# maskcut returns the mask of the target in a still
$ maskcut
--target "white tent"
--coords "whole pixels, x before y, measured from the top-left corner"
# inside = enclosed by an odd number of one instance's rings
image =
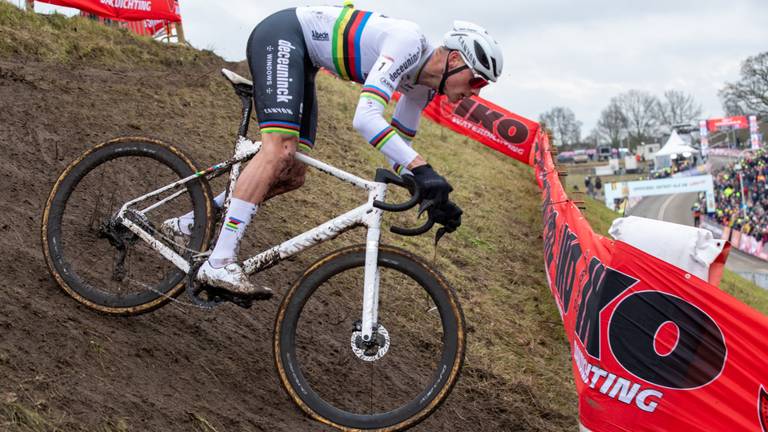
[[[687,158],[698,151],[689,145],[678,135],[676,131],[673,131],[667,141],[661,149],[654,154],[655,166],[657,169],[667,167],[671,165],[671,160],[673,155],[681,155]]]

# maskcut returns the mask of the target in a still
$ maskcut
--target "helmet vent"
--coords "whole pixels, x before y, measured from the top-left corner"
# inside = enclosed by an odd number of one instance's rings
[[[474,47],[475,55],[478,61],[483,67],[487,69],[491,69],[490,63],[488,58],[485,52],[478,42],[474,40]]]

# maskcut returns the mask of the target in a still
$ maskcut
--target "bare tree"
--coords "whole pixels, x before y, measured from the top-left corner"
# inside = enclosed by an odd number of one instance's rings
[[[644,141],[649,141],[656,135],[658,126],[656,108],[659,102],[657,98],[648,92],[637,90],[631,90],[620,95],[616,99],[617,103],[627,120],[627,132],[630,139],[630,148],[634,148]]]
[[[741,64],[741,76],[738,81],[727,84],[718,92],[727,115],[759,114],[768,115],[768,51],[748,58]]]
[[[576,120],[574,113],[568,107],[555,107],[539,116],[540,123],[544,124],[551,132],[554,144],[557,146],[570,146],[576,144],[580,141],[581,133],[581,122]]]
[[[692,123],[700,117],[702,112],[702,106],[695,101],[692,95],[676,90],[668,90],[664,92],[664,98],[657,103],[656,109],[659,125],[665,125],[672,126],[677,124]]]
[[[584,137],[582,142],[590,147],[595,147],[599,145],[602,137],[597,127],[594,127],[587,136]]]
[[[597,124],[597,132],[608,141],[612,147],[616,148],[620,147],[621,137],[626,133],[627,125],[627,119],[622,110],[617,97],[613,97],[606,108],[602,112]]]

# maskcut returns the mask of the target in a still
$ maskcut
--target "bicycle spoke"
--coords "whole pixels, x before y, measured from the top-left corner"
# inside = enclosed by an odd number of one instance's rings
[[[305,378],[320,397],[338,408],[354,413],[369,415],[390,411],[410,402],[432,378],[442,350],[442,328],[439,315],[428,311],[435,306],[425,307],[424,290],[402,273],[382,268],[379,307],[380,324],[389,332],[389,350],[378,360],[366,361],[356,356],[351,347],[354,323],[360,319],[362,303],[363,268],[357,268],[335,276],[319,287],[305,306],[297,327],[296,354]]]
[[[69,198],[62,219],[62,243],[70,266],[83,282],[110,295],[123,296],[145,292],[143,285],[155,285],[161,282],[174,267],[146,244],[121,227],[117,226],[121,239],[125,240],[124,252],[104,236],[104,226],[125,202],[155,189],[160,185],[174,181],[179,178],[173,171],[163,165],[144,158],[134,157],[123,157],[104,163],[85,176],[76,187]],[[164,219],[180,215],[192,208],[188,198],[182,196],[155,210],[148,222],[153,228],[161,225]],[[141,286],[128,281],[140,280]],[[115,266],[122,263],[122,270]],[[116,278],[122,272],[124,277]]]

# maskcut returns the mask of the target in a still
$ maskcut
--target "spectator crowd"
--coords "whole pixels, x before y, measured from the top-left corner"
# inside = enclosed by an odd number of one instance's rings
[[[744,157],[734,164],[730,164],[715,174],[715,193],[717,210],[713,216],[719,224],[742,232],[768,244],[768,184],[765,180],[768,176],[768,153],[763,148],[756,152]],[[742,183],[744,190],[742,194],[740,183]],[[742,178],[740,182],[739,172]]]
[[[695,166],[692,160],[687,158],[681,158],[673,161],[671,166],[650,172],[649,179],[657,179],[670,177],[674,174],[681,172],[687,171]]]

